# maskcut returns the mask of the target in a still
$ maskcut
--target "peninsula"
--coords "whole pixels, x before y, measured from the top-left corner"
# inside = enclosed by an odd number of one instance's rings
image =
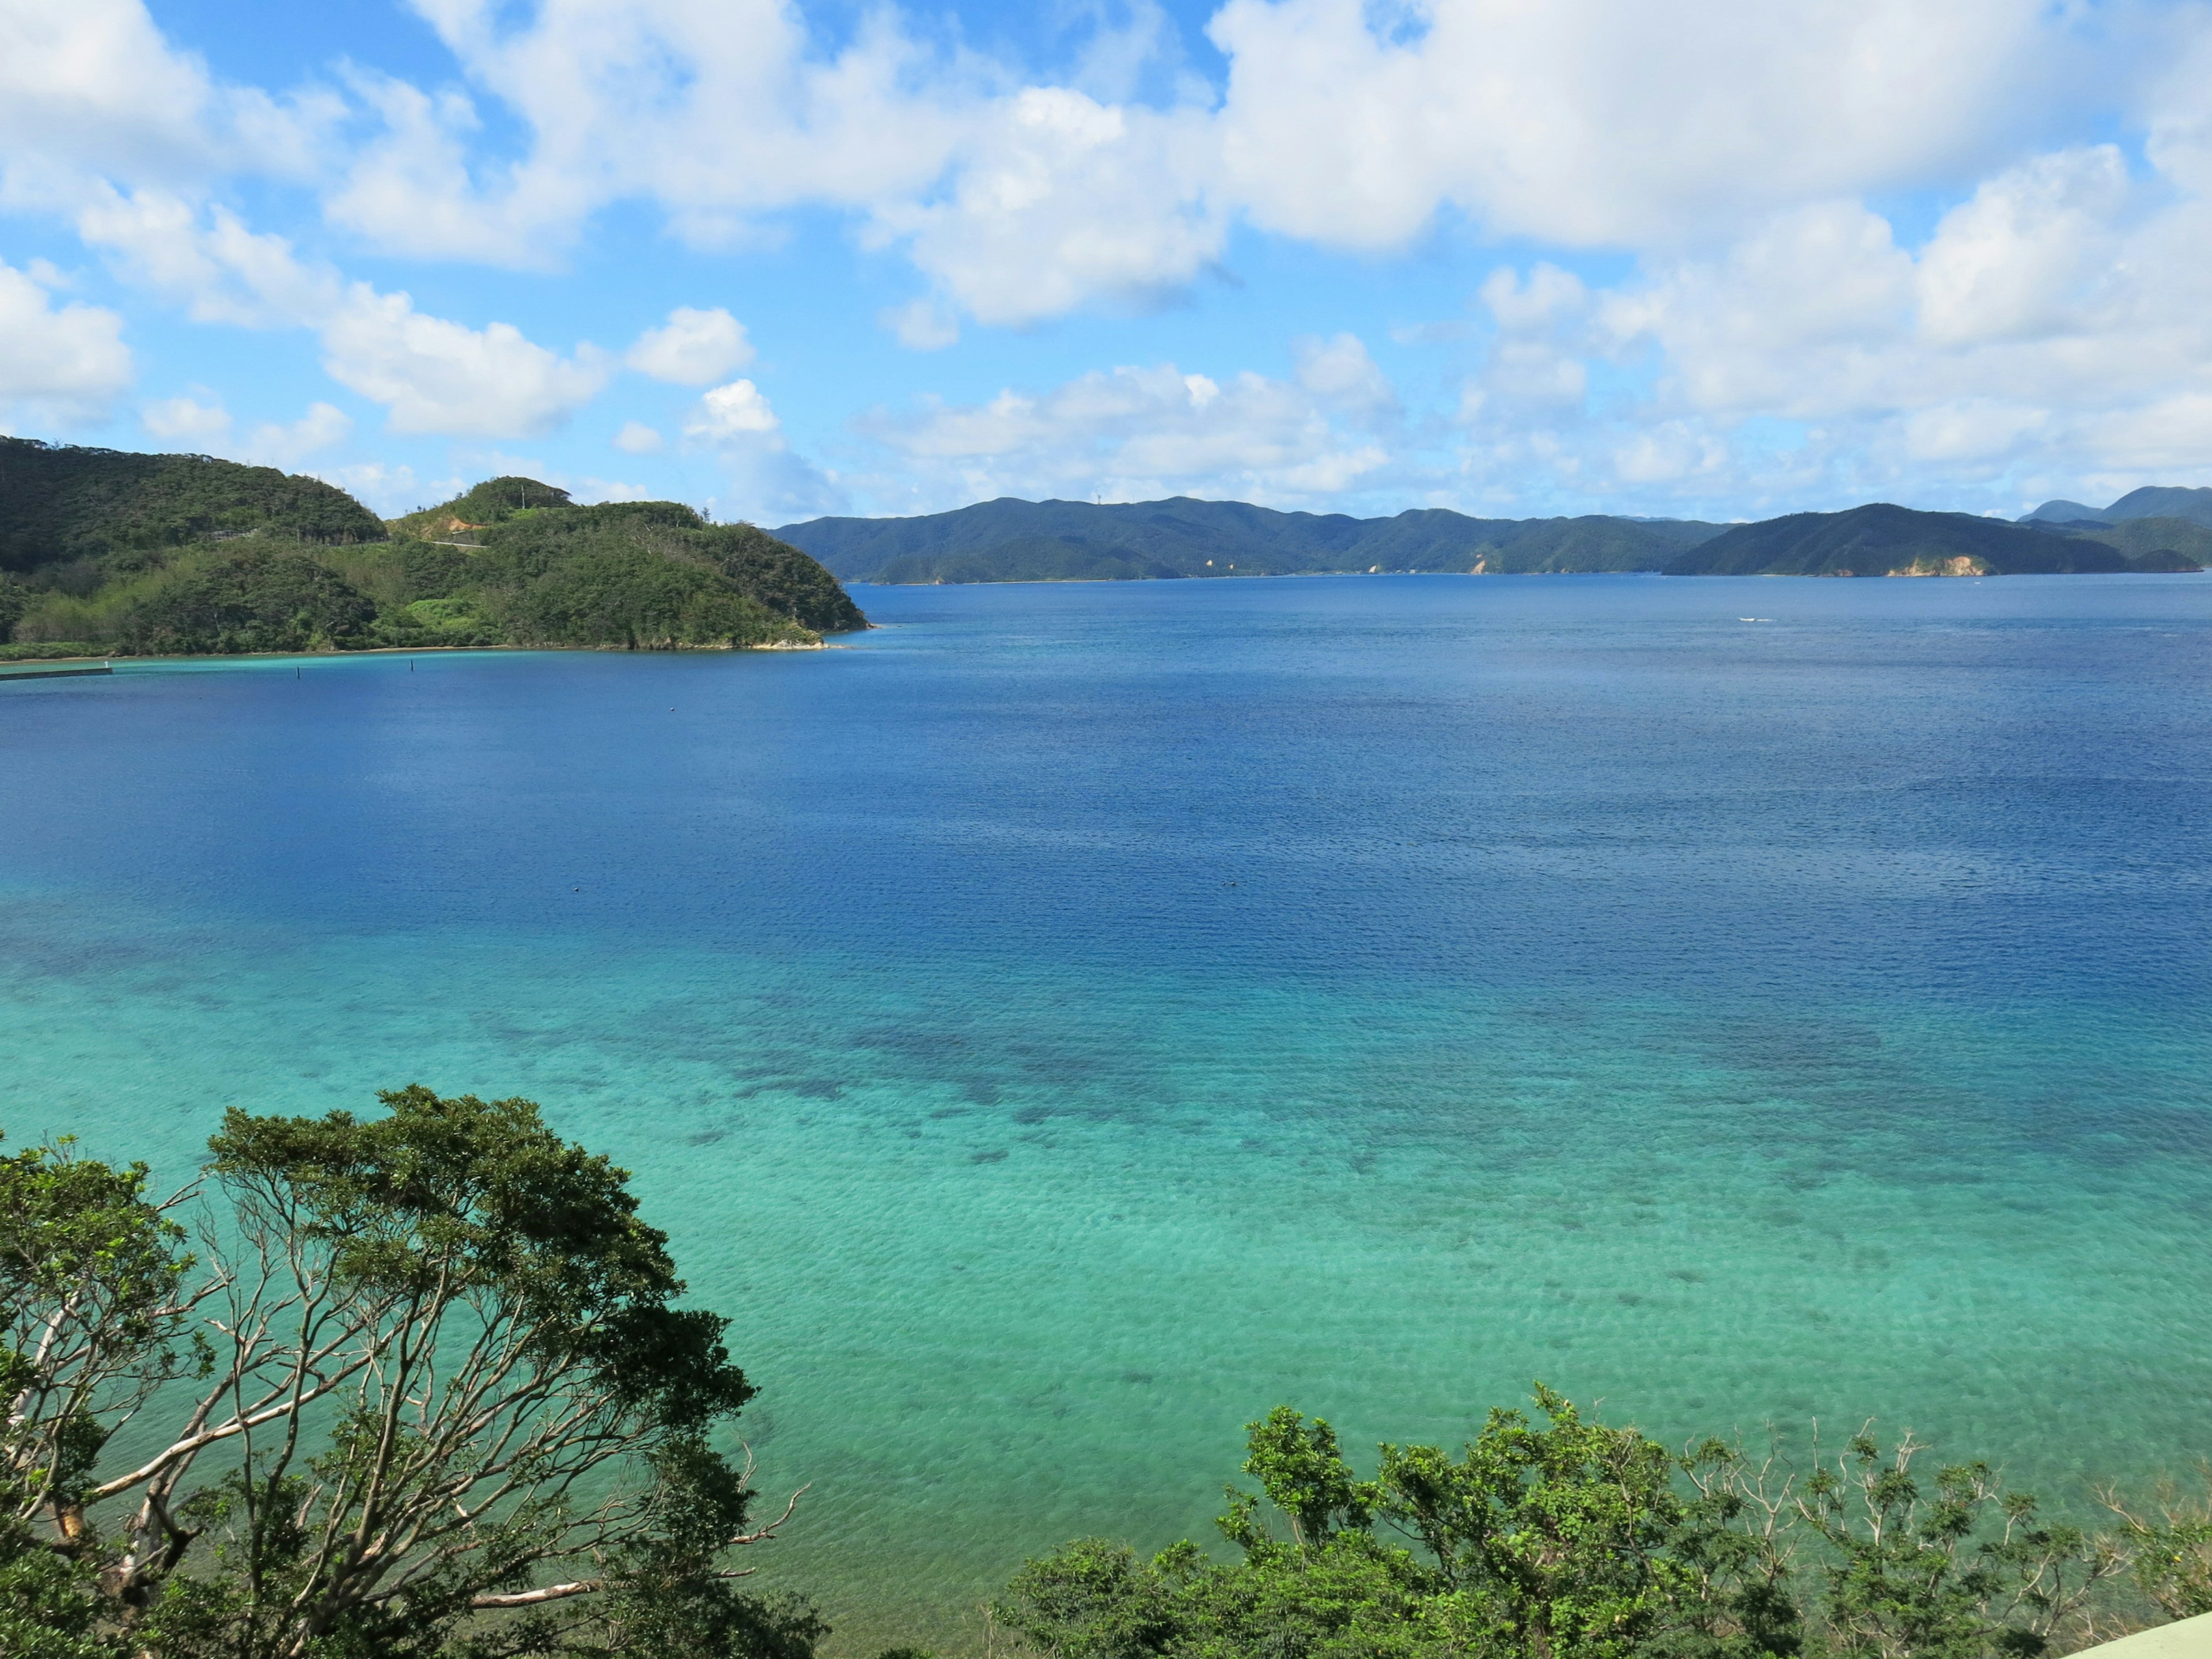
[[[143,455],[0,437],[0,659],[99,655],[222,654],[496,646],[667,650],[817,647],[824,635],[870,625],[835,577],[805,553],[748,524],[712,525],[690,507],[669,501],[575,506],[562,489],[522,477],[494,478],[443,504],[386,523],[341,490],[317,480],[201,456]]]

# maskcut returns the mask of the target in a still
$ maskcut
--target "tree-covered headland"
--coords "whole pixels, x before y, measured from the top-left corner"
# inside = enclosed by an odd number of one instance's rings
[[[806,1514],[799,1497],[757,1506],[738,1422],[755,1389],[727,1349],[728,1321],[689,1305],[665,1236],[642,1219],[623,1171],[552,1133],[530,1101],[442,1097],[420,1085],[384,1094],[382,1113],[300,1118],[228,1112],[194,1186],[158,1196],[145,1166],[102,1164],[64,1142],[0,1155],[0,1648],[9,1659],[812,1659],[830,1626],[803,1598],[757,1594],[744,1583],[760,1547]],[[2055,1519],[1984,1462],[1939,1462],[1910,1435],[1884,1445],[1869,1428],[1798,1457],[1712,1438],[1678,1452],[1632,1428],[1604,1425],[1539,1384],[1533,1413],[1498,1408],[1462,1449],[1386,1444],[1362,1479],[1328,1423],[1282,1406],[1248,1427],[1248,1491],[1230,1487],[1220,1553],[1183,1541],[1150,1557],[1112,1539],[1080,1540],[1027,1562],[988,1613],[988,1651],[1061,1659],[2031,1659],[2067,1653],[2143,1624],[2212,1612],[2212,1508],[2175,1492],[2137,1505],[2109,1492],[2100,1527]]]
[[[488,480],[450,502],[385,524],[341,491],[318,481],[204,457],[138,455],[0,438],[0,655],[228,653],[499,645],[641,649],[729,649],[807,646],[868,624],[833,576],[806,555],[749,525],[711,525],[693,509],[671,501],[578,507],[561,490],[532,479]]]

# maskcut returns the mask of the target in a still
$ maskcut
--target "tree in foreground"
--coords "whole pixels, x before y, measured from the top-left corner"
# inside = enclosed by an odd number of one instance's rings
[[[827,1629],[804,1603],[744,1594],[730,1553],[771,1536],[788,1514],[757,1523],[748,1476],[718,1444],[753,1389],[726,1350],[724,1318],[676,1305],[684,1291],[661,1233],[641,1222],[625,1172],[552,1134],[530,1101],[443,1098],[420,1086],[382,1095],[388,1115],[305,1119],[227,1114],[206,1169],[206,1194],[222,1200],[196,1253],[188,1249],[181,1201],[149,1199],[144,1165],[118,1169],[47,1146],[0,1158],[0,1386],[10,1405],[0,1443],[0,1650],[35,1659],[431,1659],[672,1654],[804,1659]]]
[[[1259,1495],[1232,1489],[1218,1527],[1242,1559],[1218,1563],[1186,1541],[1148,1560],[1108,1540],[1083,1540],[1024,1565],[992,1613],[1031,1650],[1060,1659],[1794,1659],[1798,1656],[1891,1659],[2029,1659],[2089,1634],[2090,1595],[2126,1565],[2117,1543],[2038,1521],[2033,1498],[2006,1492],[1984,1465],[1942,1469],[1931,1486],[1915,1474],[1911,1438],[1887,1455],[1865,1435],[1801,1483],[1777,1458],[1754,1462],[1737,1447],[1711,1440],[1680,1455],[1636,1431],[1587,1421],[1571,1403],[1539,1384],[1540,1424],[1521,1411],[1496,1410],[1458,1457],[1436,1447],[1382,1445],[1376,1479],[1356,1479],[1328,1424],[1282,1407],[1250,1426],[1245,1472],[1259,1480]]]

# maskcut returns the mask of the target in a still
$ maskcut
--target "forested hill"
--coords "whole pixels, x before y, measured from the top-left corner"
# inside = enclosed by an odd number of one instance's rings
[[[823,635],[869,625],[833,576],[805,553],[749,525],[712,526],[690,508],[671,501],[581,507],[540,480],[505,477],[387,526],[342,491],[319,481],[202,457],[142,455],[0,439],[0,658],[107,654],[194,654],[494,645],[708,649],[820,645]]]
[[[319,480],[202,456],[138,453],[48,444],[33,440],[0,437],[0,571],[23,573],[81,560],[100,560],[110,569],[132,568],[159,562],[166,551],[206,539],[254,534],[318,544],[339,544],[384,539],[381,521],[346,493]]]
[[[1243,503],[1179,497],[1150,503],[1108,504],[1004,498],[943,514],[902,519],[825,518],[783,526],[774,533],[812,555],[842,579],[908,583],[1273,574],[1357,571],[1476,571],[1490,574],[1658,570],[1680,551],[1724,528],[1706,523],[1593,516],[1525,520],[1476,519],[1445,509],[1413,509],[1383,520],[1279,511]]]
[[[2038,521],[2063,524],[2118,524],[2154,519],[2185,520],[2201,526],[2212,527],[2212,488],[2147,486],[2131,491],[2102,509],[2062,499],[2045,502],[2024,517],[2023,522]]]
[[[2074,523],[2021,525],[1960,514],[1921,512],[1888,504],[1870,504],[1841,513],[1796,514],[1732,528],[1681,554],[1664,567],[1668,575],[1976,575],[2196,570],[2212,559],[2212,530],[2177,520],[2153,519],[2121,526]]]

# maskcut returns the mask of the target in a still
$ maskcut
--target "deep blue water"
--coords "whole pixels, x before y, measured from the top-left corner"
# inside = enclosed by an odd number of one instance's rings
[[[1437,577],[855,591],[884,628],[827,654],[714,656],[493,653],[124,666],[113,678],[0,685],[0,1125],[185,1170],[224,1104],[319,1112],[404,1081],[540,1099],[555,1124],[624,1161],[765,1392],[749,1415],[769,1483],[816,1483],[769,1576],[814,1588],[853,1640],[954,1639],[1020,1556],[1083,1532],[1158,1544],[1206,1527],[1249,1419],[1282,1400],[1331,1416],[1352,1443],[1458,1434],[1538,1376],[1665,1435],[1881,1419],[2077,1497],[2091,1478],[2143,1479],[2212,1450],[2212,1069],[2206,878],[2212,867],[2212,577],[1866,581]]]

